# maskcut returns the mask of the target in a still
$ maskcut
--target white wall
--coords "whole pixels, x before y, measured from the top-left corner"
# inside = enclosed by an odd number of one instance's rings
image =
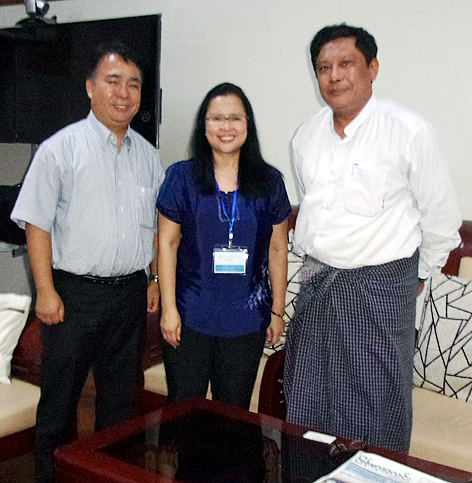
[[[323,26],[344,21],[365,28],[375,36],[379,47],[380,74],[373,87],[378,96],[386,96],[410,106],[426,116],[434,125],[450,158],[452,174],[459,196],[463,217],[472,219],[472,191],[469,186],[472,175],[472,125],[471,62],[472,32],[470,21],[472,17],[472,2],[467,0],[282,0],[67,0],[51,3],[49,15],[57,15],[59,22],[64,22],[163,13],[162,53],[163,123],[161,131],[161,157],[166,165],[186,157],[189,135],[197,108],[207,91],[219,82],[228,81],[238,84],[245,90],[254,107],[263,151],[267,160],[283,171],[292,203],[298,202],[289,156],[289,144],[293,132],[303,119],[320,107],[320,99],[309,63],[308,46],[314,34]],[[0,27],[11,27],[26,14],[23,6],[0,7]]]

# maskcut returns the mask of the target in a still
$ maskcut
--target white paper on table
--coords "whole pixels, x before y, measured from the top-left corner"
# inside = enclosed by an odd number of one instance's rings
[[[303,438],[323,443],[328,444],[329,444],[333,443],[336,439],[336,437],[331,435],[326,434],[313,431],[307,431],[307,432],[303,434]]]
[[[315,481],[318,483],[376,483],[438,483],[446,481],[378,455],[361,451],[358,452],[332,472]]]

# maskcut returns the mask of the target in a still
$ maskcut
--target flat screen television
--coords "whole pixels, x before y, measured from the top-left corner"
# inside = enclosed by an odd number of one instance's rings
[[[143,83],[141,107],[131,125],[154,145],[158,146],[161,113],[160,72],[160,39],[161,15],[149,15],[136,17],[57,24],[47,24],[40,21],[25,24],[21,27],[0,30],[0,97],[2,104],[0,111],[0,143],[25,143],[38,144],[66,125],[86,117],[90,109],[90,101],[85,91],[86,69],[90,51],[102,42],[117,39],[130,44],[137,53],[143,72]]]

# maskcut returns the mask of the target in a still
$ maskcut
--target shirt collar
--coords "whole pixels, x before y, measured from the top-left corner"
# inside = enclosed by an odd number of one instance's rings
[[[354,135],[357,130],[366,120],[374,109],[375,107],[376,99],[373,93],[372,96],[359,113],[344,129],[344,133],[346,138],[350,138]],[[334,132],[334,127],[333,112],[330,119],[331,125]]]
[[[97,119],[92,110],[88,114],[87,121],[89,126],[96,135],[103,146],[110,142],[115,146],[117,145],[117,140],[116,135],[111,132],[106,126]],[[130,126],[128,126],[127,131],[123,139],[122,146],[131,146],[132,132]]]

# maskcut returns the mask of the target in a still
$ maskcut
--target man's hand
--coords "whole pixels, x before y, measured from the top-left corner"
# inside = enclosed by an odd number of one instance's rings
[[[150,281],[148,285],[147,294],[147,311],[151,313],[157,312],[159,305],[160,293],[159,286],[159,282]]]
[[[35,310],[37,316],[42,322],[48,325],[54,325],[64,321],[64,305],[60,297],[55,290],[47,293],[38,293]]]
[[[37,298],[35,311],[39,319],[45,324],[52,325],[62,322],[64,318],[64,305],[54,286],[52,274],[51,259],[52,246],[50,233],[43,230],[31,224],[26,223],[25,227],[29,259],[37,292]]]

